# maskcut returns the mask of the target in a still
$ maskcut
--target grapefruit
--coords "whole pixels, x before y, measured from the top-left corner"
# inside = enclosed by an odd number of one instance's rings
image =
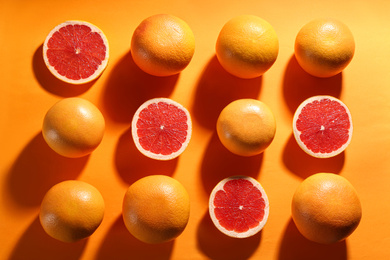
[[[341,72],[351,61],[354,55],[355,49],[355,42],[351,30],[343,23],[335,19],[316,19],[304,25],[296,36],[295,47],[295,55],[298,62],[303,69],[308,73],[317,77],[331,77]]]
[[[232,102],[225,107],[221,112],[218,118],[216,127],[218,136],[222,144],[230,151],[235,154],[242,156],[253,156],[261,153],[270,145],[274,138],[276,130],[276,122],[273,114],[269,107],[264,103],[258,100],[252,99],[240,99]]]
[[[161,243],[173,240],[183,232],[189,220],[190,208],[190,202],[188,193],[182,184],[171,177],[162,175],[152,175],[140,179],[135,182],[128,188],[123,201],[123,217],[125,225],[129,232],[135,237],[141,241],[152,244]]]
[[[93,152],[99,145],[103,138],[105,130],[105,121],[103,115],[97,107],[89,101],[82,98],[75,97],[63,99],[54,104],[47,112],[44,118],[42,130],[42,134],[46,142],[54,151],[63,156],[71,158],[83,157]]]
[[[254,235],[262,230],[267,221],[269,213],[269,203],[268,198],[261,184],[256,180],[247,176],[234,176],[226,178],[218,183],[212,191],[209,200],[209,213],[213,223],[220,231],[228,236],[236,238],[246,238]]]
[[[84,21],[67,21],[58,25],[49,33],[44,42],[43,47],[43,56],[45,64],[52,74],[59,79],[65,82],[73,84],[83,84],[91,81],[97,78],[103,72],[107,65],[109,58],[109,46],[107,38],[99,28],[92,24]]]
[[[317,243],[328,244],[340,241],[348,237],[356,229],[360,222],[362,214],[362,210],[360,200],[355,189],[347,179],[341,176],[331,173],[319,173],[306,178],[298,187],[294,194],[292,201],[292,216],[293,220],[301,234],[308,239]]]
[[[351,114],[348,108],[343,102],[336,98],[331,96],[313,96],[302,102],[295,112],[293,119],[293,130],[294,136],[299,146],[307,153],[312,156],[319,158],[327,158],[335,156],[339,154],[345,150],[351,141],[353,129]]]
[[[192,130],[192,123],[190,115],[187,109],[177,102],[167,98],[156,98],[147,101],[140,106],[135,113],[132,122],[132,136],[135,144],[138,150],[147,157],[159,160],[169,160],[178,157],[187,147],[191,138]]]
[[[170,76],[179,73],[188,66],[194,54],[195,48],[195,39],[192,30],[186,22],[175,16],[167,14],[158,14],[147,18],[141,22],[135,30],[132,37],[131,44],[131,53],[134,61],[140,69],[149,74],[156,76]]]
[[[253,15],[240,15],[229,20],[222,28],[217,39],[216,46],[216,55],[222,67],[232,75],[245,79],[258,77],[262,75],[273,65],[277,58],[279,50],[279,43],[278,38],[274,29],[268,22],[261,18]]]
[[[56,239],[65,242],[75,242],[92,235],[100,225],[103,219],[105,207],[103,198],[99,191],[93,186],[85,182],[76,180],[67,180],[59,183],[50,188],[45,195],[42,201],[39,215],[40,223],[47,234]]]

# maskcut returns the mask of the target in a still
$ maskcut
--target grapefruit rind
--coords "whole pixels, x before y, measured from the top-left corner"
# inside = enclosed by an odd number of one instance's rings
[[[269,201],[266,193],[264,189],[260,183],[252,177],[240,175],[232,176],[224,179],[217,184],[212,191],[209,198],[209,214],[212,221],[218,230],[224,234],[230,237],[237,238],[245,238],[253,236],[262,230],[267,222],[269,214]],[[224,185],[229,181],[233,180],[236,179],[244,179],[249,181],[260,191],[265,202],[264,210],[264,214],[263,218],[256,227],[252,228],[245,232],[238,233],[238,232],[228,230],[219,223],[219,221],[215,215],[214,211],[215,207],[214,204],[214,200],[215,196],[218,191],[223,190]]]
[[[84,84],[92,81],[99,77],[105,69],[108,63],[109,57],[109,44],[107,38],[101,29],[94,25],[88,22],[79,20],[69,20],[58,25],[53,29],[50,32],[46,38],[43,44],[43,58],[46,66],[53,75],[60,80],[75,85]],[[46,54],[48,50],[48,43],[51,38],[55,32],[59,31],[63,27],[70,25],[77,25],[75,24],[88,26],[91,30],[91,32],[95,32],[99,34],[103,41],[106,48],[106,53],[105,58],[98,67],[98,69],[89,77],[77,80],[71,79],[64,76],[59,73],[50,63]]]
[[[145,102],[138,108],[133,117],[131,126],[132,130],[132,136],[137,149],[144,155],[150,158],[158,160],[170,160],[175,158],[182,154],[187,147],[191,139],[192,133],[192,123],[190,114],[186,108],[177,102],[172,100],[168,98],[155,98],[149,100]],[[137,122],[139,118],[139,115],[143,109],[154,103],[158,103],[160,102],[164,102],[168,104],[171,104],[182,110],[186,114],[187,120],[187,134],[185,142],[181,143],[181,148],[175,152],[171,154],[167,155],[153,153],[143,148],[140,143],[139,138],[137,132],[138,128],[137,127]]]
[[[303,151],[304,151],[308,154],[314,157],[319,158],[328,158],[336,156],[343,152],[347,148],[351,141],[352,137],[353,127],[351,114],[347,106],[340,100],[332,96],[324,95],[317,95],[319,96],[314,96],[307,99],[301,103],[294,114],[293,121],[293,133],[296,141]],[[348,139],[341,147],[336,150],[329,153],[314,152],[307,147],[300,138],[302,132],[297,129],[296,123],[301,112],[304,107],[308,104],[314,101],[323,99],[330,99],[331,101],[335,101],[345,108],[345,110],[348,115],[350,126],[348,134]]]
[[[320,244],[332,244],[343,240],[350,236],[356,229],[361,221],[362,213],[362,208],[358,193],[351,183],[345,177],[332,173],[324,173],[320,172],[312,175],[304,180],[297,188],[292,198],[291,209],[291,213],[292,219],[300,233],[307,239]]]

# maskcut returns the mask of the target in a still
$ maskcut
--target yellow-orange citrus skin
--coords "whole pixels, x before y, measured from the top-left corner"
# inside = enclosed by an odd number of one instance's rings
[[[39,216],[40,222],[46,233],[57,240],[65,242],[75,242],[88,237],[92,235],[100,225],[103,219],[104,215],[105,206],[103,198],[99,191],[93,186],[85,182],[74,180],[70,180],[56,184],[47,192],[42,201]]]
[[[235,154],[242,156],[253,156],[261,153],[270,145],[274,138],[276,130],[276,120],[270,108],[264,103],[258,100],[252,99],[240,99],[232,102],[223,109],[220,114],[217,121],[217,134],[222,144],[230,151]]]
[[[245,78],[245,79],[258,77],[262,75],[273,65],[277,58],[279,50],[279,43],[277,35],[273,27],[266,21],[259,17],[251,15],[242,15],[233,18],[226,23],[221,30],[216,43],[216,54],[219,61],[223,68],[231,74],[240,78]]]
[[[347,179],[341,176],[331,173],[318,173],[309,177],[302,182],[297,189],[293,197],[292,204],[292,218],[301,234],[312,241],[323,244],[331,244],[342,240],[346,238],[356,229],[360,222],[362,214],[362,210],[360,200],[355,189]]]
[[[44,138],[47,143],[54,151],[63,156],[71,158],[81,157],[89,154],[98,147],[102,140],[105,129],[105,121],[103,116],[99,109],[93,104],[87,100],[80,98],[65,98],[67,99],[60,100],[49,109],[45,116],[43,124],[42,133]]]
[[[345,24],[340,21],[333,19],[318,19],[310,22],[303,26],[296,37],[295,46],[295,57],[302,68],[308,73],[314,76],[324,78],[336,75],[342,71],[351,61],[354,55],[355,49],[355,42],[351,31]]]
[[[193,32],[187,23],[181,19],[172,15],[166,14],[159,14],[147,18],[141,22],[134,32],[131,42],[131,51],[134,62],[145,72],[155,76],[170,76],[178,73],[188,66],[195,52],[195,40]]]
[[[176,238],[183,232],[189,220],[190,208],[189,196],[186,190],[182,184],[171,177],[162,175],[151,175],[138,180],[129,187],[125,195],[123,202],[123,216],[124,222],[127,228],[132,235],[141,241],[152,244],[167,242]]]

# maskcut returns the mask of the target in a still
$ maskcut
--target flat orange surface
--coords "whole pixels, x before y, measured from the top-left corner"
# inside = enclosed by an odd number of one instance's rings
[[[0,259],[255,259],[390,259],[390,209],[388,201],[390,194],[390,20],[389,16],[390,0],[370,0],[342,1],[338,0],[212,1],[147,1],[106,0],[94,1],[0,0],[0,119],[0,190]],[[364,215],[359,226],[346,241],[326,246],[309,242],[300,235],[291,219],[290,207],[292,196],[298,184],[306,177],[317,172],[332,172],[348,178],[360,195]],[[187,228],[175,241],[159,245],[149,245],[139,242],[128,233],[121,218],[122,199],[129,185],[139,178],[152,174],[164,174],[176,178],[187,188],[191,199],[191,214]],[[105,33],[110,43],[110,59],[107,69],[97,81],[85,86],[70,86],[60,82],[51,75],[43,63],[42,44],[49,31],[61,22],[73,19],[86,20],[100,27]],[[143,19],[156,13],[169,13],[180,17],[190,25],[196,38],[196,50],[192,62],[180,75],[164,78],[153,77],[140,71],[132,60],[129,48],[133,31]],[[105,198],[106,212],[102,224],[90,238],[73,244],[58,242],[44,233],[38,218],[40,203],[46,191],[54,184],[67,179],[83,180],[97,187]],[[220,30],[229,19],[240,14],[253,14],[262,17],[274,26],[280,41],[279,57],[273,67],[259,79],[243,80],[228,75],[221,67],[215,57],[215,43]],[[154,161],[146,158],[137,151],[131,138],[130,125],[133,113],[141,103],[152,97],[169,97],[189,108],[193,121],[193,137],[187,149],[177,160],[165,162]],[[249,239],[238,240],[225,237],[214,228],[208,215],[208,197],[215,184],[225,177],[238,174],[249,175],[259,180],[267,192],[270,202],[270,213],[268,222],[261,233]],[[329,94],[337,97],[346,103],[352,113],[354,128],[352,142],[344,153],[331,159],[314,159],[300,150],[292,136],[292,116],[299,103],[308,97],[317,94]],[[66,159],[49,150],[41,135],[41,126],[45,113],[56,101],[71,96],[78,96],[89,100],[99,107],[106,119],[106,132],[101,145],[90,156],[79,159]],[[356,51],[352,61],[342,74],[328,79],[314,78],[303,72],[293,57],[293,48],[296,34],[305,23],[318,17],[333,17],[341,20],[348,25],[355,37]],[[277,119],[277,132],[273,143],[262,155],[249,158],[234,156],[221,145],[215,133],[215,123],[220,110],[231,101],[243,97],[260,99],[271,107]]]

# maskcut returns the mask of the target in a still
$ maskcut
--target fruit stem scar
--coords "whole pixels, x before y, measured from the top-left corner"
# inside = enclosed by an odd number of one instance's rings
[[[320,129],[321,131],[325,130],[325,128],[322,124]]]
[[[75,54],[79,54],[81,52],[80,48],[76,48],[75,50]]]

